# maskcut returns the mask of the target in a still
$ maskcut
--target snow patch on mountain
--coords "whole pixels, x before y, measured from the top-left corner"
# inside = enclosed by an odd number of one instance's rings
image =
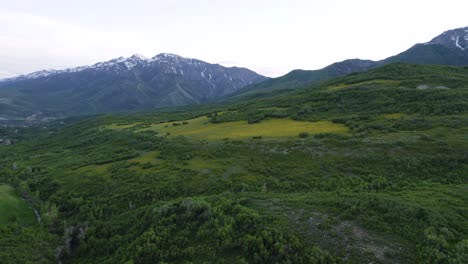
[[[149,60],[149,58],[143,55],[139,54],[135,54],[130,57],[132,58],[138,59],[144,61]]]
[[[461,36],[457,36],[456,38],[455,45],[463,51],[464,51],[466,47],[462,47],[459,43],[459,37]],[[466,40],[466,37],[465,38]]]
[[[431,41],[424,44],[435,44],[442,45],[446,47],[454,49],[458,49],[462,51],[467,51],[468,49],[468,27],[463,27],[465,28],[460,28],[447,31],[431,40]]]

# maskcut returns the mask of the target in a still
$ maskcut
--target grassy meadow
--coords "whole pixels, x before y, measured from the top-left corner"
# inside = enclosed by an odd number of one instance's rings
[[[34,212],[25,201],[18,196],[14,188],[8,185],[0,184],[0,226],[9,224],[17,222],[23,225],[31,225],[36,223],[36,218]]]
[[[286,118],[284,119],[268,119],[259,123],[249,124],[245,121],[237,121],[218,123],[212,123],[206,115],[201,117],[174,122],[167,122],[156,124],[151,124],[144,128],[136,131],[142,132],[145,131],[157,131],[160,135],[175,136],[184,136],[188,138],[199,140],[248,139],[255,137],[259,137],[267,139],[298,137],[299,133],[306,133],[311,135],[323,133],[344,133],[348,132],[347,126],[326,121],[311,122],[307,121],[298,121]],[[130,128],[138,125],[140,123],[135,123],[134,125],[130,124],[119,126],[114,124],[106,127],[113,129],[119,129]]]

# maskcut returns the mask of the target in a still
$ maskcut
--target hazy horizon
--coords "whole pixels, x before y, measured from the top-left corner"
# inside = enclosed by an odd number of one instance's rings
[[[160,53],[172,53],[230,67],[235,66],[248,68],[269,77],[280,76],[294,69],[318,69],[338,61],[355,58],[377,60],[402,52],[415,44],[429,41],[446,30],[468,26],[464,13],[468,6],[468,1],[418,1],[406,2],[401,0],[380,2],[367,0],[353,1],[305,1],[301,0],[283,1],[220,1],[214,2],[205,0],[197,1],[139,0],[131,1],[98,1],[85,0],[73,3],[55,0],[35,1],[17,1],[3,2],[0,11],[0,78],[7,78],[44,69],[61,69],[92,64],[122,56],[127,57],[138,53],[150,58]]]

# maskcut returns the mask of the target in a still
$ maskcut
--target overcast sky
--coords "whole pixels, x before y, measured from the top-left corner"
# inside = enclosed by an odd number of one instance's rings
[[[337,61],[354,58],[379,60],[406,50],[414,44],[428,41],[445,30],[468,26],[468,0],[393,0],[389,1],[363,0],[157,0],[77,0],[73,1],[55,0],[0,0],[0,78],[9,77],[38,70],[52,68],[59,69],[90,64],[136,53],[149,57],[164,52],[173,53],[227,66],[239,66],[246,67],[268,76],[278,76],[295,69],[318,69]]]

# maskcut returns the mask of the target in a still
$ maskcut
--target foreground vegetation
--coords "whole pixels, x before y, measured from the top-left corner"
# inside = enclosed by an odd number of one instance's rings
[[[61,129],[50,128],[53,133],[23,141],[18,145],[0,147],[0,181],[13,186],[41,215],[41,223],[33,226],[18,222],[0,226],[0,259],[6,263],[49,263],[57,259],[72,263],[204,263],[465,263],[468,252],[468,155],[468,68],[461,68],[396,64],[364,73],[350,75],[295,92],[272,94],[263,98],[234,104],[205,106],[161,111],[145,114],[104,116],[83,120]]]

